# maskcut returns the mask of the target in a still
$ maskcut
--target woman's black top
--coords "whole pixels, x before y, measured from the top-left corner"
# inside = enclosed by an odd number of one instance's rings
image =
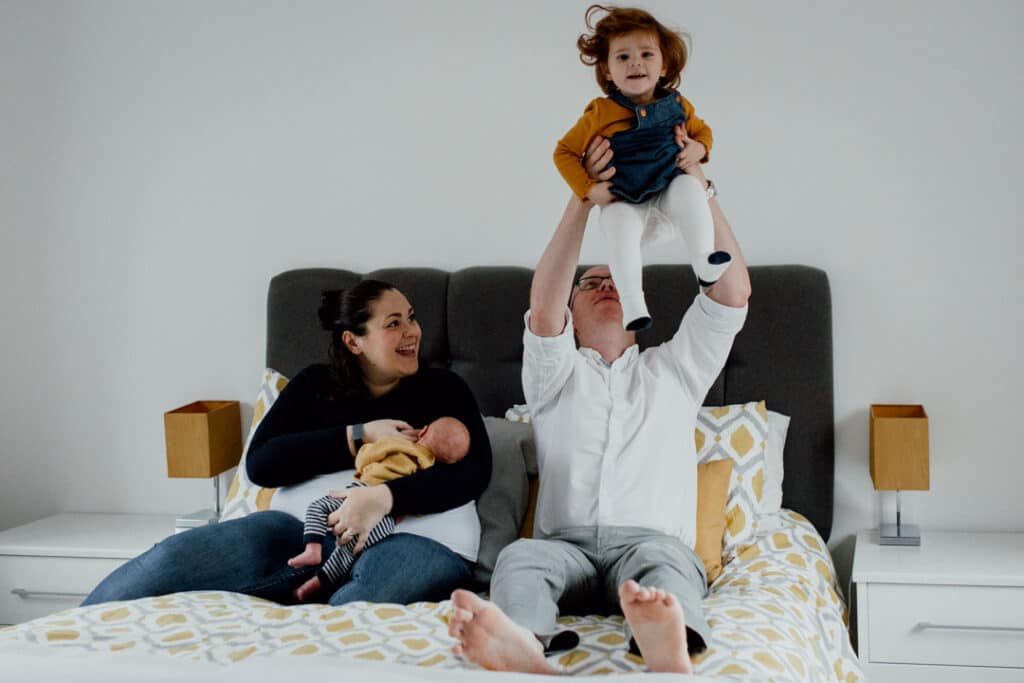
[[[354,468],[354,458],[349,449],[346,429],[349,425],[381,419],[403,420],[417,429],[442,416],[456,417],[468,427],[471,440],[469,453],[456,464],[441,464],[386,483],[393,496],[392,515],[436,513],[457,507],[479,497],[489,483],[491,472],[491,450],[487,434],[474,397],[465,382],[451,371],[435,368],[424,368],[412,376],[404,378],[389,393],[374,399],[333,398],[331,372],[326,365],[313,365],[304,369],[286,385],[254,434],[246,459],[248,477],[259,486],[272,487],[299,484],[319,475]]]

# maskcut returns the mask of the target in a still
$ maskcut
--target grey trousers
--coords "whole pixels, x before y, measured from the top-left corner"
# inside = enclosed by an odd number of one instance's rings
[[[631,578],[644,586],[658,587],[675,595],[682,607],[687,628],[688,649],[692,655],[703,651],[710,637],[710,628],[705,620],[702,602],[707,593],[706,573],[702,561],[679,539],[649,529],[633,527],[576,527],[540,539],[520,539],[501,550],[491,580],[491,599],[516,623],[529,629],[546,641],[560,631],[557,620],[561,610],[570,613],[593,613],[598,606],[604,611],[619,613],[618,586]]]

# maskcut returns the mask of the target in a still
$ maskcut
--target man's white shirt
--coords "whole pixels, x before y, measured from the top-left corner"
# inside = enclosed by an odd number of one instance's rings
[[[525,314],[523,385],[535,432],[540,480],[534,530],[541,536],[579,526],[633,526],[653,529],[678,538],[693,548],[696,534],[696,459],[694,433],[697,411],[724,364],[736,334],[742,327],[748,309],[722,306],[700,292],[686,312],[676,334],[669,341],[640,353],[635,344],[609,365],[592,348],[575,349],[571,313],[567,311],[565,329],[555,337],[540,337],[530,332],[529,311]]]

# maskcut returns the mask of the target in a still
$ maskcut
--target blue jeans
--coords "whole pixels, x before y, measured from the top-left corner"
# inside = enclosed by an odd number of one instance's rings
[[[286,561],[304,550],[303,523],[282,511],[263,511],[238,519],[197,528],[171,536],[119,568],[102,581],[84,601],[83,605],[140,598],[194,590],[218,590],[242,593],[286,604],[295,604],[293,591],[317,572],[317,566],[293,568]],[[398,532],[364,550],[353,565],[350,580],[339,587],[327,601],[334,606],[360,600],[406,604],[418,601],[437,601],[447,598],[453,589],[471,582],[471,564],[448,548],[428,538]],[[335,546],[333,534],[324,538],[323,557],[328,557]]]

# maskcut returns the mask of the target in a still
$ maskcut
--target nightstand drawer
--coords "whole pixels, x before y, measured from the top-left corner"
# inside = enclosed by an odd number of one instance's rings
[[[1001,667],[1024,667],[1024,587],[888,584],[871,584],[868,590],[871,661],[891,663]]]
[[[77,606],[96,585],[111,572],[126,561],[122,559],[66,557],[0,556],[0,623],[10,624],[23,622],[34,618]]]

